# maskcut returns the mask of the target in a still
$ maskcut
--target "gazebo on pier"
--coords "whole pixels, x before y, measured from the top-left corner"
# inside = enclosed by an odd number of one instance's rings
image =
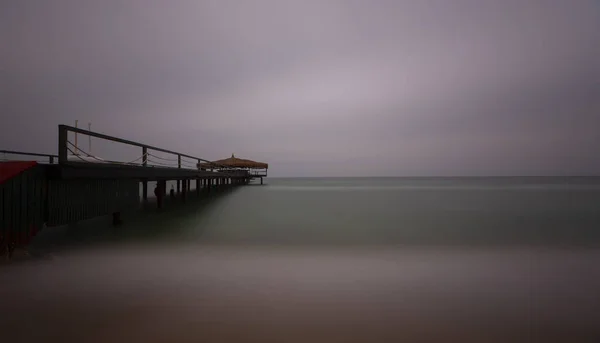
[[[262,185],[263,183],[263,177],[267,177],[268,164],[266,163],[254,161],[246,159],[242,159],[235,157],[233,153],[232,153],[231,157],[224,159],[208,162],[198,164],[198,168],[202,170],[214,170],[218,171],[241,170],[246,170],[248,174],[249,178],[260,178]]]

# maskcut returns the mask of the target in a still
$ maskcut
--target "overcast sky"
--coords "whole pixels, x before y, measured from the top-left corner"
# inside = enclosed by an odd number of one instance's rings
[[[160,0],[100,1],[25,0],[0,2],[0,148],[57,153],[57,124],[91,123],[94,130],[214,160],[232,155],[269,162],[273,176],[334,176],[600,174],[600,2],[591,0],[446,0],[382,1],[366,0],[164,1]],[[114,158],[122,153],[95,141],[94,149]]]

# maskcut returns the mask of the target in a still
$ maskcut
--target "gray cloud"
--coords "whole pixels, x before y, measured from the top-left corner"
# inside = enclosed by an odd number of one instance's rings
[[[591,1],[474,1],[272,1],[65,1],[8,1],[0,4],[0,101],[3,125],[0,147],[51,152],[55,150],[58,123],[91,122],[96,130],[214,159],[232,154],[269,161],[275,175],[316,175],[573,174],[600,174],[600,159],[595,157],[600,140],[600,6]],[[97,148],[111,157],[124,154],[109,146]]]

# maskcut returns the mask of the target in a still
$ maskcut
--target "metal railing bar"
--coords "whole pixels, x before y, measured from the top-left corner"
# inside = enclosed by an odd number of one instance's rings
[[[32,156],[45,157],[53,157],[58,158],[58,155],[48,154],[34,153],[18,151],[6,150],[0,150],[0,153],[18,155]]]
[[[169,154],[178,155],[200,161],[205,162],[212,162],[198,157],[193,156],[165,149],[124,139],[103,134],[82,129],[66,125],[59,125],[59,128],[63,128],[68,131],[86,135],[107,140],[124,144],[136,146]]]

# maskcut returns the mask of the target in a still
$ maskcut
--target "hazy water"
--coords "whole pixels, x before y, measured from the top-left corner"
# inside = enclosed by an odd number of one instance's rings
[[[35,263],[25,263],[0,269],[0,294],[6,301],[0,325],[25,341],[47,337],[100,342],[126,339],[136,341],[208,340],[221,341],[396,341],[400,339],[449,341],[500,342],[593,341],[600,337],[597,318],[600,308],[600,178],[448,178],[362,179],[267,179],[267,185],[243,186],[226,192],[207,194],[182,206],[169,206],[161,213],[152,211],[126,217],[128,223],[113,233],[104,219],[82,225],[75,237],[66,239],[60,231],[46,232],[33,246],[40,251],[49,252],[56,258]],[[27,327],[38,322],[36,331],[14,330]]]
[[[182,215],[178,212],[168,215],[169,229],[173,239],[181,239],[187,242],[234,244],[337,245],[557,245],[597,246],[600,240],[600,178],[526,178],[368,178],[314,179],[269,179],[267,186],[256,185],[240,188],[210,203],[208,208]]]
[[[193,221],[204,230],[187,232],[190,236],[207,241],[234,243],[312,244],[395,245],[430,244],[567,244],[586,245],[600,243],[600,179],[573,178],[569,179],[537,178],[435,179],[382,179],[292,179],[269,180],[269,185],[262,187],[248,187],[222,200],[208,213],[198,215]]]

